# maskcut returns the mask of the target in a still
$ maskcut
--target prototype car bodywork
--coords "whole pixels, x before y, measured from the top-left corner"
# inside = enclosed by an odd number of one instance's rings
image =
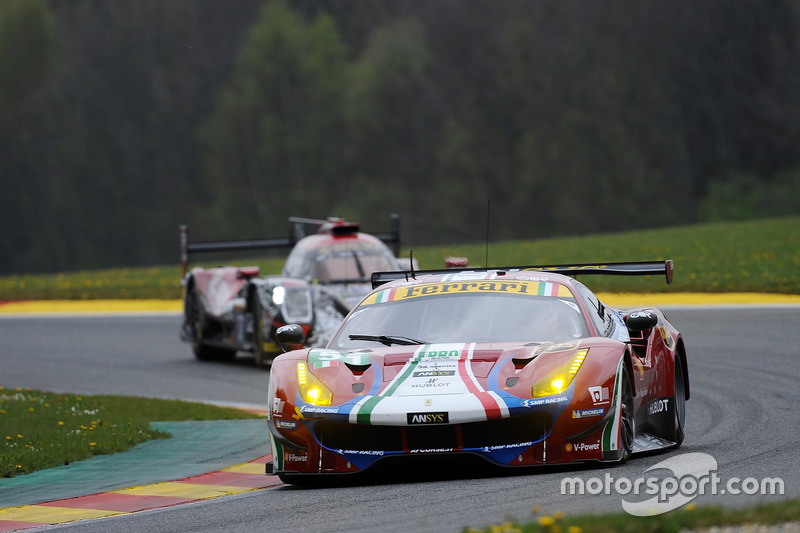
[[[275,358],[268,389],[271,412],[268,423],[274,459],[273,470],[284,482],[296,483],[336,474],[358,473],[378,463],[422,455],[472,454],[498,466],[527,466],[588,461],[624,462],[634,453],[680,446],[683,437],[689,386],[684,338],[654,307],[622,312],[604,305],[584,284],[564,274],[665,274],[671,283],[672,261],[658,262],[452,270],[374,274],[375,290],[351,311],[326,347],[292,351]],[[289,325],[278,332],[278,338],[294,346],[302,342],[303,330]]]
[[[322,220],[290,218],[290,238],[241,241],[189,243],[187,227],[181,225],[182,279],[184,298],[184,320],[181,330],[181,338],[190,343],[197,358],[203,360],[232,359],[239,351],[253,353],[258,366],[270,362],[280,351],[275,339],[275,330],[288,323],[300,324],[306,337],[306,346],[324,346],[352,305],[353,294],[359,299],[371,289],[370,276],[375,270],[400,269],[395,256],[387,247],[386,242],[399,246],[399,220],[394,216],[391,232],[375,236],[359,232],[359,225],[339,219]],[[261,276],[258,267],[223,266],[214,268],[196,267],[187,272],[189,253],[236,251],[293,247],[281,276]]]

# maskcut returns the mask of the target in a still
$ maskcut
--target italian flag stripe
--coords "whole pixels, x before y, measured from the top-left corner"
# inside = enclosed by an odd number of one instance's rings
[[[620,420],[620,416],[615,416],[611,422],[607,424],[603,434],[602,444],[604,450],[618,450],[619,446],[621,427]],[[618,412],[621,412],[621,408],[617,406],[621,404],[622,384],[622,366],[625,360],[621,358],[618,367],[614,387],[610,409],[617,409]]]
[[[410,376],[417,364],[419,359],[419,354],[424,352],[427,345],[422,345],[411,359],[409,360],[401,371],[379,395],[370,397],[365,401],[357,406],[356,413],[356,423],[367,424],[371,424],[371,413],[380,401],[385,397],[389,396],[399,387],[402,382]]]
[[[470,343],[463,349],[458,362],[458,372],[460,377],[467,387],[468,391],[477,397],[482,405],[486,413],[487,419],[492,419],[501,418],[505,411],[506,417],[508,413],[507,408],[499,402],[497,397],[483,389],[475,377],[471,367],[471,362],[474,351],[474,343]]]
[[[387,289],[380,292],[377,296],[376,303],[383,303],[393,301],[396,289]]]

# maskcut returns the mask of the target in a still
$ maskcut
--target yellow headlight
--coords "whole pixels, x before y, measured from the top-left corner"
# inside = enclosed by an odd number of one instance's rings
[[[534,398],[559,394],[569,387],[574,377],[582,365],[588,353],[588,349],[583,349],[576,352],[575,356],[561,365],[538,382],[532,388],[532,395]]]
[[[332,404],[332,394],[329,389],[307,369],[307,364],[303,361],[297,361],[297,379],[298,387],[301,397],[304,401],[313,405],[328,406]]]

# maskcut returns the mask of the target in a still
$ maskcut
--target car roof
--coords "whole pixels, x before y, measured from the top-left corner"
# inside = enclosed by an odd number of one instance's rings
[[[301,249],[309,253],[331,245],[342,243],[361,245],[366,249],[373,249],[388,250],[388,247],[378,238],[366,233],[356,233],[352,234],[341,235],[327,234],[316,234],[307,236],[296,243],[295,248]]]
[[[373,303],[411,299],[424,296],[464,294],[469,293],[482,294],[555,297],[560,298],[576,298],[572,277],[555,273],[527,270],[520,271],[488,270],[467,271],[457,270],[451,274],[445,273],[426,274],[386,283],[377,287],[363,300],[362,304],[369,305]]]

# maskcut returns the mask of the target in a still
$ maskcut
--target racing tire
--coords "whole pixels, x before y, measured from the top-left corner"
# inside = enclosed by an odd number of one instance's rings
[[[264,323],[266,319],[266,314],[257,296],[253,298],[253,304],[250,309],[253,309],[254,330],[254,341],[256,345],[254,355],[256,366],[260,368],[271,365],[271,359],[265,350],[264,345],[267,339],[264,333]]]
[[[675,444],[674,448],[680,447],[684,439],[685,433],[686,412],[685,407],[686,398],[685,381],[683,370],[683,365],[680,356],[676,354],[674,367],[675,383],[675,398],[674,403],[675,409]]]
[[[622,455],[619,462],[623,463],[626,462],[632,454],[635,435],[634,400],[630,376],[630,372],[627,365],[623,365],[622,378],[622,393],[620,407],[621,411],[620,424],[620,443],[622,451]]]
[[[200,302],[196,290],[192,289],[187,295],[186,308],[186,319],[188,323],[190,335],[190,341],[194,355],[199,361],[223,361],[233,359],[236,353],[235,351],[207,345],[203,341],[204,334],[203,323],[203,316]]]

